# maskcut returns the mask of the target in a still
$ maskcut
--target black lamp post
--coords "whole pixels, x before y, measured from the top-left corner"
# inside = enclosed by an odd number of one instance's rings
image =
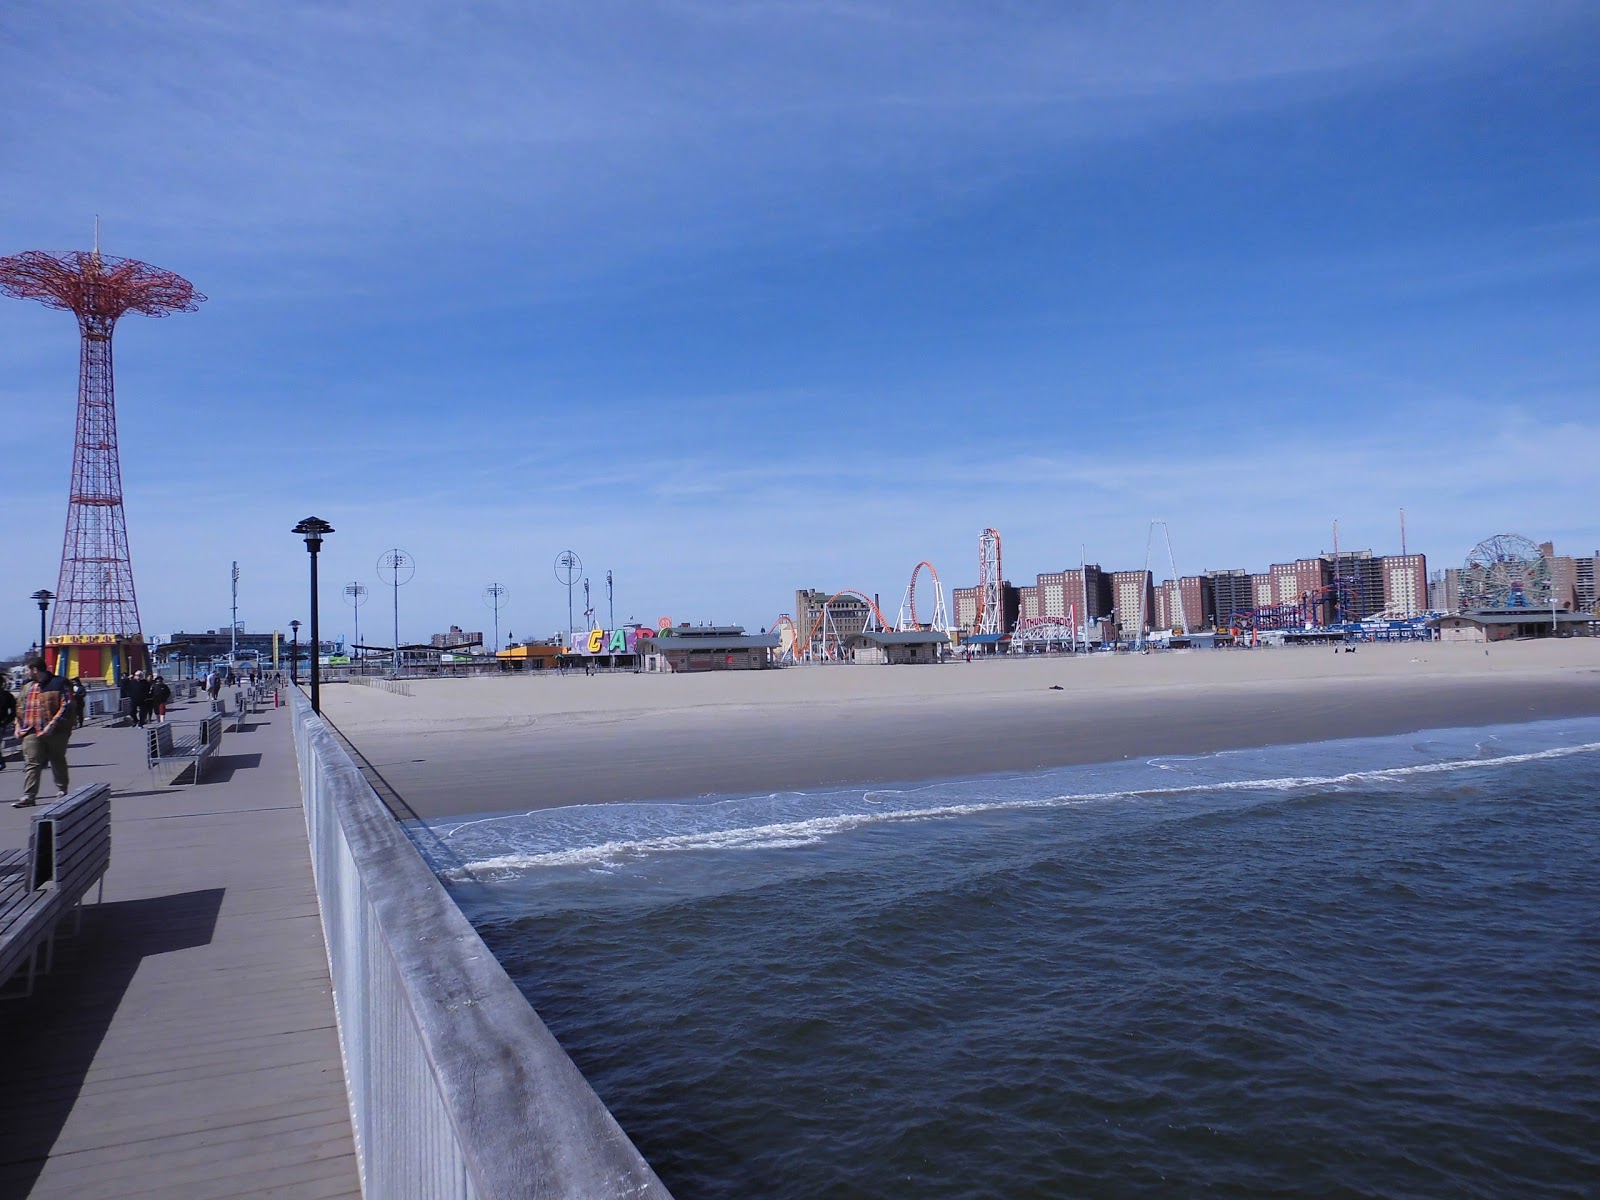
[[[311,705],[314,712],[320,714],[320,646],[318,592],[318,556],[324,535],[335,531],[331,524],[314,515],[300,521],[291,531],[304,537],[310,564],[310,642]]]
[[[51,602],[56,598],[55,594],[44,588],[32,594],[31,598],[38,604],[40,611],[40,627],[39,650],[40,657],[44,656],[47,643],[46,626],[46,612]]]
[[[291,661],[291,683],[298,687],[298,632],[302,622],[296,619],[290,622],[292,634]]]

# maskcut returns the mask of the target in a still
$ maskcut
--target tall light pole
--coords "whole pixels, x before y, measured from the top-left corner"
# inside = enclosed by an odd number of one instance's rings
[[[47,643],[46,622],[46,615],[49,605],[55,598],[55,594],[47,589],[42,589],[32,594],[30,598],[38,604],[40,612],[39,656],[44,657]]]
[[[573,551],[568,549],[556,557],[554,569],[556,578],[567,587],[568,595],[568,603],[569,615],[568,634],[569,650],[573,629],[572,588],[582,573],[583,567],[581,558]]]
[[[484,600],[493,610],[493,624],[494,632],[493,651],[497,655],[500,648],[498,628],[498,613],[508,589],[496,582],[487,586],[484,590]]]
[[[608,602],[608,628],[615,630],[613,583],[613,578],[612,571],[608,569],[606,575],[606,579]]]
[[[291,666],[291,683],[298,687],[298,635],[301,624],[300,620],[294,619],[289,623],[292,631]]]
[[[354,647],[361,661],[361,670],[364,675],[365,662],[359,632],[359,607],[366,601],[368,590],[365,585],[359,582],[351,582],[342,589],[347,601],[353,606],[355,625]]]
[[[238,657],[237,635],[238,629],[237,604],[240,573],[238,564],[235,559],[232,563],[231,578],[231,596],[232,600],[230,632],[230,662],[236,662]]]
[[[318,517],[312,516],[301,520],[291,531],[304,537],[310,565],[310,627],[311,649],[310,667],[311,675],[311,704],[313,711],[320,715],[320,647],[318,585],[318,558],[324,536],[335,531],[331,524]]]
[[[397,675],[401,672],[402,662],[398,632],[398,588],[414,578],[415,564],[411,556],[399,548],[394,548],[380,556],[378,566],[380,578],[384,578],[387,572],[387,580],[393,588],[393,612],[394,616],[393,639],[393,671]]]

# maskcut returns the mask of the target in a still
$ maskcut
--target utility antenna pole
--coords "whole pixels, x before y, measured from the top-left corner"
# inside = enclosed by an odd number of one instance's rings
[[[232,564],[231,576],[232,584],[232,602],[230,632],[230,659],[236,660],[238,649],[237,636],[238,628],[237,605],[240,574],[238,563],[235,559]]]
[[[615,629],[613,583],[613,576],[612,571],[608,569],[606,577],[608,604],[608,629]]]

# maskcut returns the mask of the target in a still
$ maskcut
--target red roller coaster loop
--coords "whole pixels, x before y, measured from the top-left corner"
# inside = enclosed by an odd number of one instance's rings
[[[921,624],[916,607],[916,587],[918,576],[925,567],[932,579],[935,588],[939,589],[941,585],[937,571],[930,562],[925,560],[918,563],[914,569],[909,581],[907,596],[911,620],[913,625],[920,629]]]

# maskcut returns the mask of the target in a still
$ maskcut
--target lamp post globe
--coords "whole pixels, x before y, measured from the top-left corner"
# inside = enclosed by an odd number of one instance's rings
[[[291,664],[291,683],[298,687],[298,638],[301,622],[296,619],[289,622],[292,633]]]
[[[301,520],[291,531],[304,537],[310,565],[310,650],[311,706],[313,711],[320,714],[320,645],[318,587],[318,556],[324,536],[335,531],[331,524],[318,517],[311,516]]]

